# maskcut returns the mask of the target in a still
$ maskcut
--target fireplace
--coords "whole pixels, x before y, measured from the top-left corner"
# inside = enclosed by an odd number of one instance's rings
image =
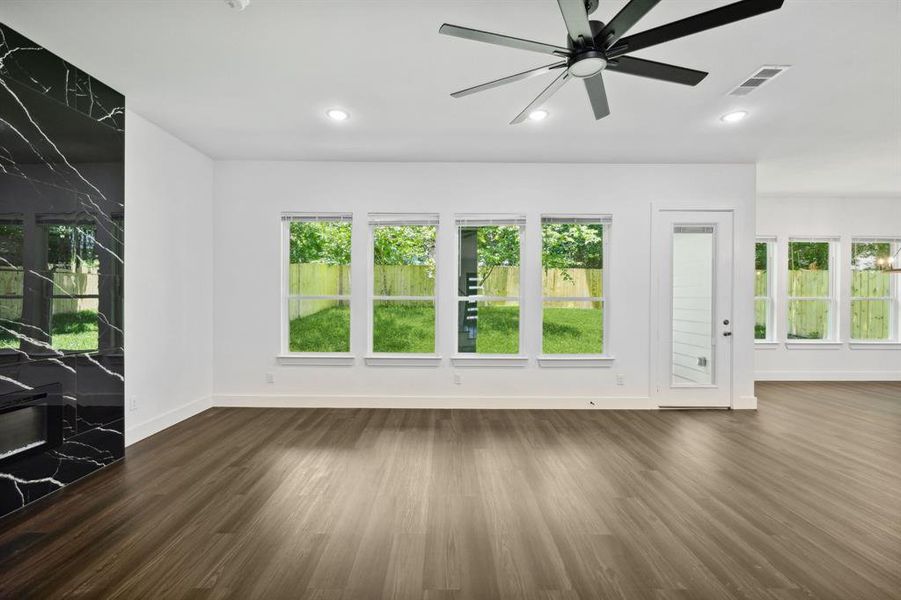
[[[25,456],[58,446],[62,443],[63,421],[63,409],[61,399],[61,384],[53,384],[15,392],[0,396],[0,465],[17,460]]]

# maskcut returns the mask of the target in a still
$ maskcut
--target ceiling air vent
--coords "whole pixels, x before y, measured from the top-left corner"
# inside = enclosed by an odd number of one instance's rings
[[[741,96],[746,95],[758,88],[779,75],[790,67],[787,65],[764,65],[747,78],[739,85],[730,91],[728,95],[737,96]]]

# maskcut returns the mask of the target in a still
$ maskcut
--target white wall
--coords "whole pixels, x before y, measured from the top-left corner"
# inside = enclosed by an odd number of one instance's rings
[[[817,198],[760,197],[757,204],[757,235],[776,237],[776,323],[778,339],[785,341],[785,285],[787,242],[789,237],[834,237],[840,239],[836,273],[839,302],[839,340],[844,343],[831,346],[788,348],[783,343],[759,346],[755,352],[756,378],[760,380],[901,380],[901,347],[851,348],[847,342],[850,325],[849,299],[851,240],[855,237],[901,237],[901,195],[894,198],[857,198],[851,197]]]
[[[131,444],[210,406],[212,383],[212,334],[213,164],[210,159],[133,112],[126,113],[125,170],[126,217],[125,322],[126,370],[126,444]]]
[[[650,308],[650,223],[652,202],[663,206],[735,208],[736,265],[749,265],[735,279],[734,402],[736,407],[753,407],[753,258],[755,171],[750,165],[671,165],[667,166],[248,162],[217,162],[215,166],[214,315],[214,403],[227,405],[528,406],[599,407],[649,408]],[[439,239],[439,351],[446,358],[438,368],[367,367],[360,358],[350,367],[277,366],[280,335],[280,216],[281,211],[353,211],[355,241],[367,240],[366,212],[439,212],[443,223]],[[533,332],[540,328],[539,277],[540,244],[538,218],[543,213],[611,213],[609,351],[617,358],[611,369],[550,369],[537,366],[533,359],[526,368],[453,368],[448,361],[456,342],[453,214],[468,212],[525,213],[530,221],[525,236],[523,317]],[[353,244],[352,315],[365,315],[366,246],[362,243]],[[352,326],[352,348],[360,356],[366,347],[365,319],[356,318]],[[537,335],[522,350],[531,357],[539,353]],[[454,385],[454,372],[462,375],[462,385]],[[265,373],[274,373],[274,383],[266,384]],[[616,386],[617,373],[623,374],[624,385]]]

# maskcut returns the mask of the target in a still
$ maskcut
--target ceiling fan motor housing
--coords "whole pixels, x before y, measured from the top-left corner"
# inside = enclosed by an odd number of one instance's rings
[[[580,78],[587,78],[592,77],[607,67],[606,54],[595,44],[596,36],[603,30],[605,23],[591,19],[590,23],[592,32],[595,39],[585,40],[580,39],[578,43],[567,36],[567,47],[574,51],[573,55],[568,59],[568,69],[571,75]]]

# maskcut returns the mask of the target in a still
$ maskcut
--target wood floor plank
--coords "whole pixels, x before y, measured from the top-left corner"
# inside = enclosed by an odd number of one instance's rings
[[[561,411],[313,409],[212,409],[129,448],[126,459],[0,522],[0,598],[315,599],[319,600],[576,599],[898,599],[901,582],[901,383],[758,383],[759,411]]]

